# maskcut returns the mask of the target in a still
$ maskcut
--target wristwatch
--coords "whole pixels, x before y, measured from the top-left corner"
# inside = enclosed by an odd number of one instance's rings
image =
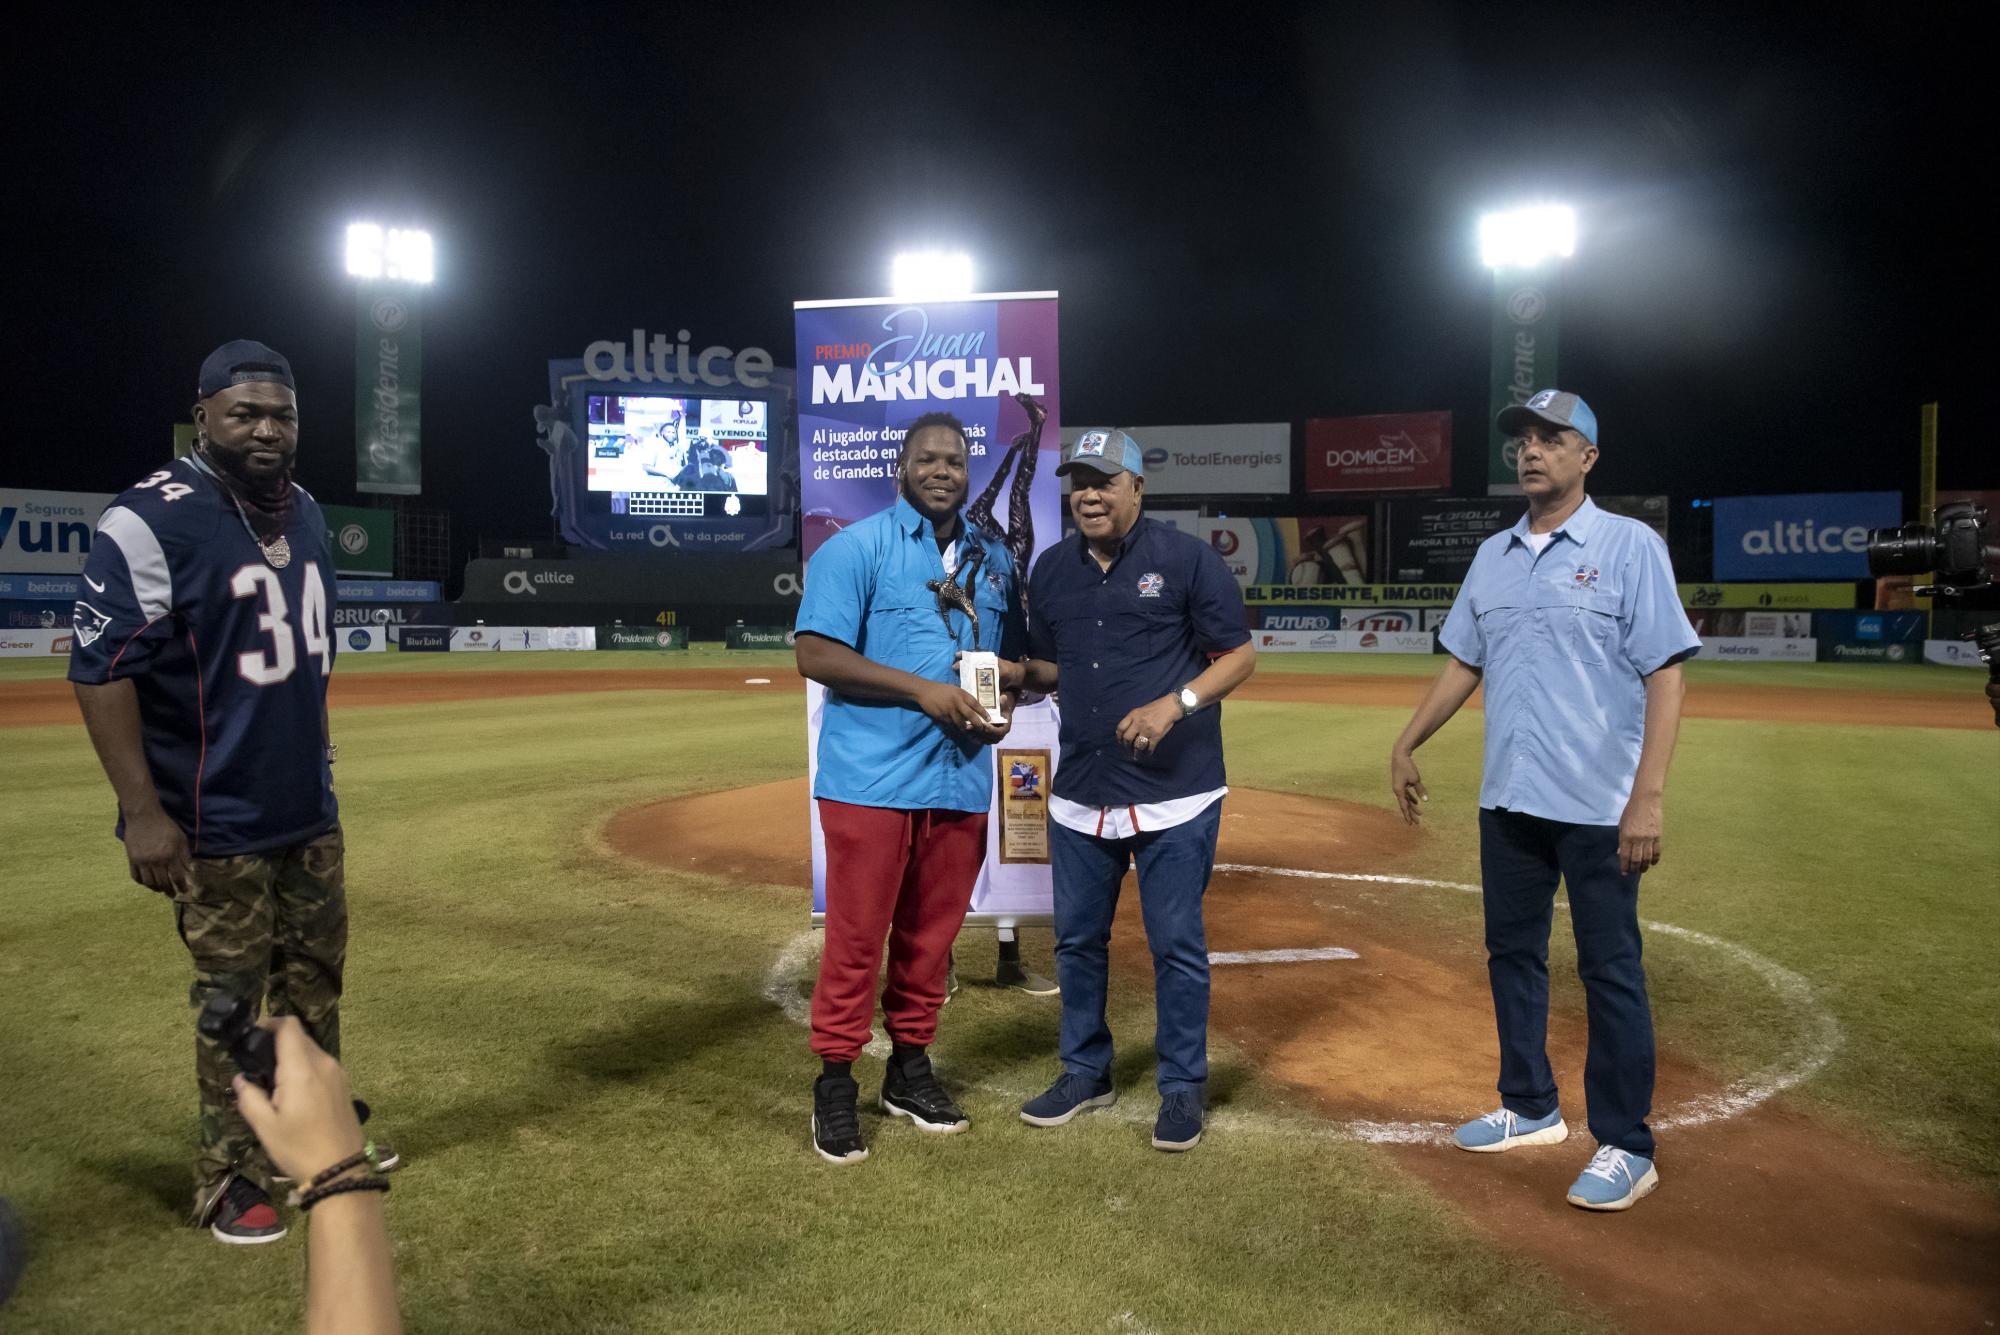
[[[1190,716],[1200,708],[1201,702],[1191,686],[1183,686],[1178,693],[1178,698],[1183,718]]]

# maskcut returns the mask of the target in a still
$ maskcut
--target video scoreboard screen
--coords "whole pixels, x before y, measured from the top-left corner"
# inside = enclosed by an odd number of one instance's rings
[[[758,400],[648,394],[592,394],[587,402],[586,483],[588,492],[607,495],[611,514],[699,517],[764,514],[769,487],[770,436],[768,403]]]

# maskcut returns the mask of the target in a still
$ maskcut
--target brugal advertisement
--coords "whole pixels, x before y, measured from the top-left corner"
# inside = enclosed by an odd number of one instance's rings
[[[1062,491],[1055,471],[1061,440],[1057,299],[1052,291],[920,301],[879,298],[795,303],[802,550],[809,582],[811,556],[834,532],[895,503],[895,466],[906,424],[929,411],[951,411],[967,425],[970,485],[964,519],[1002,534],[1022,583],[1036,554],[1061,538]],[[1002,925],[1053,920],[1049,863],[1022,855],[1039,847],[1026,823],[1040,809],[1016,812],[1006,850],[1001,819],[989,819],[986,862],[976,886],[968,921]],[[1019,706],[1001,750],[1046,755],[1045,771],[1035,776],[1042,792],[1052,780],[1059,718],[1052,701]],[[815,921],[825,908],[824,850],[815,805],[811,804]],[[807,694],[809,773],[815,774],[824,691],[810,683]],[[1020,396],[1032,399],[1046,414],[1037,431]]]

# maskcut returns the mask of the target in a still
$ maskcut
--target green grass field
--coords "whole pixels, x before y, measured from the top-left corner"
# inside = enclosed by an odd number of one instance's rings
[[[642,868],[602,850],[597,833],[609,814],[640,801],[795,777],[805,766],[798,712],[740,692],[609,692],[338,711],[335,717],[353,927],[343,1026],[352,1079],[410,1160],[389,1201],[406,1323],[411,1331],[988,1330],[1540,1331],[1596,1328],[1595,1315],[1469,1228],[1373,1149],[1323,1138],[1240,1050],[1213,1054],[1233,1111],[1268,1113],[1257,1130],[1214,1135],[1190,1156],[1152,1152],[1142,1122],[1099,1116],[1052,1135],[1019,1124],[1014,1105],[1055,1073],[1052,1006],[971,985],[947,1009],[938,1064],[963,1091],[974,1132],[937,1141],[866,1118],[876,1155],[857,1169],[829,1169],[805,1148],[811,1063],[803,1034],[763,993],[774,958],[806,923],[801,891]],[[1745,945],[1805,976],[1846,1035],[1833,1064],[1786,1100],[2000,1192],[2000,877],[1995,871],[2000,732],[1692,720],[1686,724],[1669,794],[1667,862],[1645,882],[1644,914]],[[5,912],[0,920],[0,1182],[31,1230],[31,1269],[3,1320],[8,1332],[296,1330],[302,1318],[303,1241],[229,1250],[178,1223],[194,1134],[184,955],[167,904],[126,881],[108,791],[80,727],[0,731]],[[1227,707],[1231,783],[1387,805],[1384,756],[1405,711],[1243,702]],[[1726,1075],[1778,1056],[1795,1032],[1760,983],[1693,947],[1648,941],[1661,1042]],[[1430,834],[1399,872],[1476,881],[1477,718],[1466,717],[1424,748]],[[780,665],[789,655],[349,655],[342,673]],[[1691,681],[1975,690],[1974,675],[1945,669],[1696,664]],[[1114,1028],[1143,1056],[1151,996],[1131,985],[1114,991]],[[1442,894],[1408,903],[1457,938],[1474,931],[1476,900]],[[1429,671],[1422,660],[1311,659],[1310,671]],[[60,675],[60,663],[11,662],[4,680]],[[1150,1078],[1140,1072],[1121,1093],[1149,1115]],[[1302,657],[1266,659],[1263,671],[1309,670]],[[1048,969],[1045,933],[1027,945]]]

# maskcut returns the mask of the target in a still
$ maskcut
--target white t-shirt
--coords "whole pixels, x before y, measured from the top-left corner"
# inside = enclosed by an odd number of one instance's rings
[[[1089,806],[1051,795],[1048,812],[1052,818],[1067,827],[1098,838],[1125,839],[1137,834],[1167,829],[1189,821],[1226,794],[1228,788],[1222,787],[1209,792],[1162,802],[1114,807]]]

